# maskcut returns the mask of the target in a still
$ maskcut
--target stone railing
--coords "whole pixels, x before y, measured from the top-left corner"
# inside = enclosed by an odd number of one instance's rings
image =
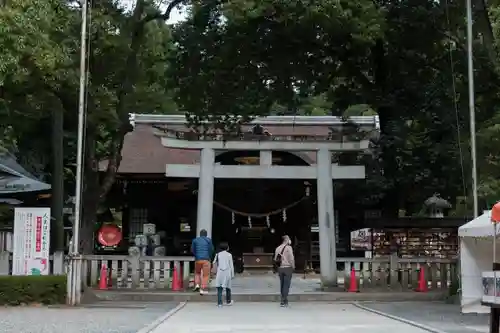
[[[157,289],[170,288],[173,275],[174,266],[176,267],[180,277],[187,288],[190,277],[190,262],[194,261],[194,257],[184,256],[164,256],[166,257],[158,256],[133,257],[122,255],[84,255],[82,265],[82,278],[83,284],[89,287],[96,287],[99,282],[101,272],[101,268],[105,265],[108,276],[108,283],[111,288],[142,289]],[[67,266],[68,260],[63,253],[57,253],[50,257],[50,267],[49,274],[58,275],[67,273]],[[8,252],[0,252],[0,275],[11,275],[13,262],[12,254]]]
[[[154,126],[157,131],[157,135],[175,139],[191,141],[295,141],[304,141],[327,142],[331,141],[338,142],[348,142],[366,140],[371,138],[374,132],[375,131],[361,131],[352,133],[338,132],[332,132],[327,135],[312,135],[290,134],[284,135],[260,134],[255,134],[248,132],[244,132],[240,134],[228,133],[224,134],[216,133],[201,133],[190,131],[174,130],[159,126]]]
[[[82,278],[85,285],[92,287],[98,286],[101,268],[104,264],[108,273],[108,280],[109,286],[113,288],[140,289],[160,289],[171,288],[174,266],[176,268],[184,286],[187,287],[189,283],[190,273],[190,262],[194,261],[194,257],[184,256],[153,256],[135,257],[115,255],[86,255],[83,257]]]
[[[7,251],[12,251],[13,241],[13,233],[10,231],[0,231],[0,252]]]
[[[344,264],[344,271],[339,273],[339,285],[348,285],[351,273],[351,267],[355,268],[357,281],[361,290],[372,288],[389,288],[395,290],[413,290],[418,286],[420,269],[424,270],[429,290],[447,289],[458,275],[457,266],[457,260],[451,259],[420,258],[406,259],[391,257],[370,259],[358,258],[338,258],[336,262]],[[94,286],[98,284],[101,266],[105,264],[108,269],[110,284],[112,288],[135,289],[170,289],[174,264],[176,266],[183,283],[184,289],[188,288],[192,277],[190,263],[195,260],[191,257],[146,257],[134,258],[126,256],[117,256],[111,255],[105,256],[93,255],[95,256],[85,255],[83,264],[84,280],[87,286]]]
[[[389,288],[393,290],[413,290],[419,285],[419,273],[420,269],[424,270],[429,290],[445,289],[449,288],[454,280],[458,278],[458,262],[454,259],[419,258],[405,259],[393,257],[371,259],[359,258],[338,258],[336,262],[345,268],[339,274],[338,285],[348,285],[353,267],[356,273],[356,277],[360,290],[374,288]],[[125,289],[171,289],[173,273],[175,266],[185,290],[190,285],[193,257],[185,256],[132,257],[123,255],[84,255],[82,266],[82,282],[89,287],[98,287],[101,269],[105,265],[108,276],[108,284],[110,288]],[[66,274],[66,261],[63,253],[57,253],[50,257],[50,275]],[[12,271],[12,255],[7,252],[0,252],[0,275],[10,275]]]
[[[368,259],[360,258],[338,258],[336,261],[344,263],[344,271],[339,279],[340,284],[346,284],[350,279],[352,267],[355,269],[359,287],[360,289],[376,287],[387,287],[398,290],[415,290],[419,282],[419,272],[423,268],[429,289],[447,289],[451,284],[453,280],[458,278],[459,273],[457,270],[458,264],[457,260],[453,259],[419,258],[405,259],[394,257]]]

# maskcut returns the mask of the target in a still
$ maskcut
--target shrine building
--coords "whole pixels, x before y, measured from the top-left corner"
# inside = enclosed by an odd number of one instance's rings
[[[271,254],[284,233],[291,236],[297,259],[297,269],[318,269],[324,284],[335,284],[337,273],[336,257],[345,255],[349,250],[345,240],[352,229],[345,217],[352,213],[352,208],[341,203],[353,200],[339,198],[334,189],[337,181],[348,187],[355,182],[364,182],[366,167],[358,162],[345,163],[338,157],[344,154],[369,154],[370,139],[378,134],[379,126],[378,116],[351,117],[347,120],[331,116],[273,116],[258,118],[243,126],[239,133],[220,133],[214,130],[202,134],[187,127],[184,115],[163,115],[131,114],[130,119],[134,130],[126,136],[116,183],[110,194],[107,205],[121,214],[121,226],[125,237],[123,248],[140,232],[144,224],[151,223],[155,225],[167,255],[188,255],[191,240],[202,229],[206,229],[216,244],[222,241],[229,242],[231,251],[240,263],[239,270],[264,269],[271,264]],[[102,161],[100,169],[105,171],[106,161]],[[98,251],[107,251],[102,246]]]

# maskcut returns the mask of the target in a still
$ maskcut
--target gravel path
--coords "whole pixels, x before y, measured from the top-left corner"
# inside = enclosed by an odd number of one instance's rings
[[[459,305],[446,304],[438,302],[405,302],[383,303],[372,302],[374,303],[362,303],[363,306],[395,316],[409,320],[449,333],[479,333],[488,332],[489,316],[481,314],[461,314]]]
[[[99,306],[94,306],[90,308],[33,308],[27,307],[23,308],[19,307],[13,308],[0,308],[0,333],[120,333],[135,333],[139,330],[148,325],[171,309],[177,306],[177,303],[159,304],[120,304],[114,303],[114,308],[104,303]]]

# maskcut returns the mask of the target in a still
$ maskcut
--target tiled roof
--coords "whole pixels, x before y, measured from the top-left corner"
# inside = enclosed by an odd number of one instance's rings
[[[153,126],[159,126],[178,131],[189,131],[184,124],[184,118],[180,116],[148,115],[131,115],[131,121],[134,126],[134,130],[126,135],[122,152],[122,159],[118,173],[165,174],[165,164],[195,164],[199,162],[200,152],[196,150],[177,149],[165,147],[161,144],[161,139],[155,135]],[[327,136],[332,127],[342,126],[343,120],[335,117],[266,117],[256,119],[252,124],[243,126],[244,131],[249,130],[257,123],[261,124],[271,135],[300,135],[309,136],[314,135]],[[370,131],[378,127],[378,117],[352,117],[353,121],[363,128]],[[311,165],[316,162],[316,154],[312,152],[293,152]],[[99,167],[101,171],[106,170],[107,161],[101,161]]]
[[[160,138],[154,135],[154,129],[152,125],[148,124],[136,124],[134,131],[126,135],[122,152],[122,159],[118,173],[130,173],[161,174],[165,174],[165,164],[195,164],[199,162],[200,154],[198,150],[189,150],[169,148],[162,146]],[[316,126],[266,126],[265,128],[272,134],[279,135],[283,134],[312,135],[328,135],[328,127]],[[315,153],[309,152],[295,153],[310,164],[315,163]],[[101,161],[99,167],[101,171],[105,170],[107,165],[107,161]],[[167,128],[178,129],[182,129],[183,126],[175,125]]]
[[[198,162],[200,155],[198,151],[192,150],[173,149],[162,146],[160,138],[154,135],[152,126],[145,124],[138,124],[133,131],[126,135],[122,152],[122,159],[118,173],[154,173],[165,174],[165,164],[194,164]],[[107,161],[101,161],[99,166],[101,171],[105,170],[107,165]]]

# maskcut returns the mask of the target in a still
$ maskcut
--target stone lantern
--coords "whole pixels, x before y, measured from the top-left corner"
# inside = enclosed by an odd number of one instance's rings
[[[443,218],[444,216],[443,210],[451,208],[451,204],[446,200],[441,197],[439,193],[434,193],[434,195],[426,200],[424,203],[426,210],[431,218]]]

